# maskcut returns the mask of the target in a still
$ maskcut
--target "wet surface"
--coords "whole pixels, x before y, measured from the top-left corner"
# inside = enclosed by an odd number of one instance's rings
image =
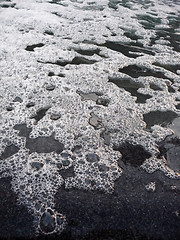
[[[150,180],[149,175],[135,168],[131,169],[129,168],[125,170],[122,181],[116,181],[115,186],[115,191],[112,195],[95,192],[79,191],[74,189],[70,190],[60,189],[56,195],[56,209],[66,212],[69,221],[66,230],[62,236],[62,239],[91,239],[95,240],[100,239],[152,239],[170,239],[172,236],[175,240],[179,234],[179,217],[175,215],[179,205],[177,202],[178,194],[176,190],[174,191],[170,190],[171,182],[167,181],[165,186],[163,182],[164,180],[162,174],[157,173],[152,176],[156,183],[156,188],[155,193],[150,193],[145,190],[144,183],[148,183]],[[168,200],[173,194],[171,201]]]
[[[9,239],[32,238],[35,233],[34,231],[33,224],[33,215],[29,212],[25,206],[21,205],[19,205],[17,199],[17,195],[12,191],[11,186],[11,178],[1,178],[0,181],[0,204],[1,208],[0,215],[0,239]]]

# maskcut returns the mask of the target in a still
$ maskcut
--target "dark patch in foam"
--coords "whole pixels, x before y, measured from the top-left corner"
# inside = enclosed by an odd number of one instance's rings
[[[52,115],[51,113],[50,119],[53,120],[59,120],[57,119],[61,118],[61,114],[59,113],[53,113]]]
[[[108,106],[110,102],[110,100],[109,99],[100,97],[101,96],[104,94],[100,92],[95,92],[83,93],[83,92],[79,90],[75,91],[81,96],[82,100],[90,100],[95,101],[97,105],[99,105]]]
[[[150,83],[150,88],[154,90],[155,91],[162,91],[162,88],[157,85],[154,83]]]
[[[14,155],[15,154],[19,151],[19,148],[13,144],[12,144],[8,146],[7,146],[2,154],[1,153],[0,160],[3,160]]]
[[[19,131],[18,136],[19,136],[27,138],[29,137],[30,133],[32,130],[32,128],[28,128],[26,124],[19,124],[21,125],[16,125],[15,124],[14,129]]]
[[[51,13],[59,17],[63,17],[61,16],[63,15],[57,12],[53,12]]]
[[[65,74],[61,73],[60,73],[56,75],[55,73],[50,71],[48,74],[48,76],[52,77],[50,76],[56,76],[64,78],[65,76]]]
[[[53,91],[55,89],[55,85],[51,84],[50,84],[46,86],[46,90],[49,91]]]
[[[91,114],[90,112],[91,117],[89,119],[89,124],[95,128],[96,130],[102,128],[103,127],[102,120],[92,112]]]
[[[168,85],[168,92],[173,93],[175,93],[175,89],[170,85],[169,87]]]
[[[180,103],[175,106],[176,108],[176,109],[180,110]]]
[[[147,99],[151,98],[153,96],[146,94],[147,95],[138,92],[137,90],[140,88],[145,87],[140,83],[135,82],[130,79],[123,79],[111,77],[109,77],[109,82],[111,82],[115,84],[120,88],[122,88],[131,93],[131,95],[137,97],[137,98],[136,102],[139,103],[145,103]]]
[[[98,155],[94,153],[88,153],[86,156],[86,160],[91,163],[96,162],[98,162],[100,159]]]
[[[111,142],[111,137],[110,133],[111,135],[110,131],[109,131],[105,129],[106,130],[104,130],[100,133],[100,137],[104,139],[104,144],[109,146]]]
[[[45,30],[44,34],[46,34],[52,36],[55,34],[50,30]]]
[[[162,125],[160,126],[165,127],[172,123],[173,120],[178,117],[178,113],[177,115],[176,113],[172,111],[168,111],[164,112],[157,110],[159,111],[154,111],[144,114],[143,115],[144,120],[146,123],[146,128],[149,129],[153,126],[156,125]]]
[[[53,1],[48,1],[48,3],[57,4],[58,4],[62,1],[60,0],[51,0]]]
[[[15,97],[15,100],[14,98],[13,102],[17,102],[22,103],[24,101],[19,97]]]
[[[27,109],[28,108],[30,108],[36,105],[35,104],[34,102],[30,102],[26,104]]]
[[[72,152],[78,153],[81,152],[82,146],[83,145],[76,145],[72,148]]]
[[[180,52],[180,46],[179,48],[180,43],[179,39],[179,35],[175,33],[173,28],[168,28],[165,30],[166,29],[161,29],[156,31],[156,37],[151,39],[151,45],[152,47],[155,43],[156,45],[156,41],[161,39],[166,40],[169,42],[165,45],[172,47],[174,51],[179,52]]]
[[[128,164],[134,167],[138,167],[138,166],[142,165],[145,160],[151,157],[151,154],[147,151],[140,145],[134,145],[130,143],[126,142],[127,143],[123,143],[118,146],[114,146],[113,149],[120,152],[122,154],[122,158],[121,160],[126,164]]]
[[[69,177],[75,177],[74,169],[73,165],[72,167],[70,167],[67,169],[61,169],[58,171],[61,176],[65,179]]]
[[[80,90],[75,91],[81,96],[82,100],[88,100],[97,101],[99,96],[100,96],[104,95],[100,92],[93,92],[85,93]]]
[[[152,76],[157,78],[170,79],[164,75],[165,74],[160,71],[151,70],[151,69],[145,67],[134,65],[130,65],[119,69],[119,73],[120,72],[124,73],[134,78],[137,78],[143,76]]]
[[[137,15],[137,17],[139,21],[143,26],[145,29],[154,29],[157,24],[161,24],[161,19],[157,17],[153,16],[155,17],[153,17],[149,15]]]
[[[7,1],[9,0],[3,1],[1,0],[0,3],[0,7],[5,8],[14,8],[16,5],[17,4],[10,1],[11,0]],[[1,2],[2,2],[2,3],[1,4]]]
[[[154,44],[156,44],[156,41],[160,39],[166,40],[168,41],[167,45],[171,47],[172,47],[173,50],[177,52],[180,52],[180,45],[179,30],[180,20],[179,16],[167,16],[168,24],[166,28],[160,28],[156,30],[156,37],[155,37],[151,39],[151,47]]]
[[[51,0],[53,1],[49,1],[48,3],[52,4],[63,5],[61,6],[65,6],[67,5],[60,0]]]
[[[96,102],[97,105],[101,105],[107,107],[109,105],[110,101],[109,99],[103,98],[98,98]]]
[[[42,168],[44,164],[40,162],[34,161],[36,162],[32,162],[31,165],[31,167],[35,169],[37,171],[38,171]]]
[[[41,120],[46,114],[46,113],[50,107],[47,107],[39,109],[36,113],[36,115],[32,116],[31,117],[32,120],[34,118],[36,121],[37,122]]]
[[[51,136],[47,137],[38,137],[34,139],[30,138],[29,139],[29,135],[32,130],[32,128],[28,128],[25,123],[20,125],[15,125],[14,128],[15,130],[19,130],[19,136],[26,137],[26,148],[30,150],[30,153],[36,152],[39,153],[46,153],[55,152],[59,154],[63,151],[64,147],[64,145],[57,140],[55,140],[55,136],[54,132]]]
[[[83,6],[82,8],[83,10],[98,11],[103,11],[105,7],[106,6],[96,4],[95,6],[94,2],[91,3],[86,3],[89,5],[87,6]]]
[[[118,8],[118,4],[122,1],[116,0],[109,0],[108,3],[108,7],[112,9],[117,10]]]
[[[170,27],[168,29],[170,38],[169,40],[171,44],[171,45],[175,51],[180,52],[180,41],[179,32],[180,20],[180,16],[178,15],[173,17],[168,16],[169,25]]]
[[[37,44],[29,45],[24,49],[27,51],[34,51],[35,48],[39,48],[44,46],[46,44],[40,43]]]
[[[124,35],[132,40],[133,40],[137,41],[140,37],[135,34],[135,31],[137,30],[132,31],[134,30],[126,32],[125,31]]]
[[[50,61],[46,62],[38,61],[40,63],[48,64],[52,64],[64,67],[65,66],[69,64],[72,65],[88,64],[93,64],[97,62],[96,60],[90,60],[86,58],[78,56],[75,57],[71,60],[73,61],[66,61],[58,60],[55,62],[48,62]]]
[[[179,71],[180,67],[180,64],[173,65],[163,64],[156,62],[152,63],[152,65],[153,65],[164,68],[165,69],[174,73],[176,73],[178,69]]]
[[[53,134],[49,137],[40,137],[33,139],[31,139],[29,138],[26,143],[26,147],[30,150],[30,153],[34,152],[41,153],[45,153],[54,152],[58,153],[58,154],[62,152],[64,148],[64,145],[58,141],[54,139],[54,135],[56,134]]]
[[[82,55],[91,56],[93,56],[95,54],[99,55],[100,49],[96,49],[90,50],[91,49],[87,50],[79,49],[73,49],[78,53]]]
[[[14,107],[13,106],[10,106],[6,107],[7,112],[8,111],[10,111],[14,110]]]
[[[40,227],[41,231],[45,233],[49,233],[53,232],[56,226],[54,213],[53,212],[51,209],[46,209],[48,210],[44,212],[41,217],[40,222]]]
[[[126,56],[128,57],[135,58],[143,55],[141,54],[143,53],[151,55],[155,55],[155,53],[150,50],[145,49],[140,46],[136,46],[141,44],[137,43],[132,43],[132,42],[128,45],[129,44],[115,42],[109,41],[107,41],[103,44],[98,46],[108,47],[106,48],[108,48],[115,51],[120,52]],[[139,54],[136,54],[137,53]]]
[[[180,173],[180,139],[177,137],[172,136],[168,136],[165,140],[160,143],[159,144],[159,150],[160,152],[158,156],[159,158],[164,157],[165,157],[167,166],[171,168],[173,170]]]

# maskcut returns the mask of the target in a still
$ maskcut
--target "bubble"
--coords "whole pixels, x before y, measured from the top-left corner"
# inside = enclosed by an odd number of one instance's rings
[[[47,208],[47,212],[46,210],[41,217],[40,222],[40,228],[42,232],[46,233],[50,233],[54,231],[55,227],[55,216],[52,210],[48,209]]]
[[[97,154],[93,153],[90,153],[86,155],[86,158],[88,162],[98,162],[99,160],[99,156]]]

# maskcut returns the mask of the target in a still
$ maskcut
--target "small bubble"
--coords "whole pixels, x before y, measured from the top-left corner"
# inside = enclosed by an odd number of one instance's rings
[[[51,91],[53,91],[55,89],[55,85],[48,85],[47,87],[46,85],[46,90]]]
[[[55,218],[54,214],[52,210],[48,209],[46,212],[45,211],[41,217],[40,222],[40,227],[42,231],[42,232],[47,233],[53,232],[55,228]]]
[[[99,160],[99,156],[97,154],[93,153],[90,153],[86,155],[86,158],[88,162],[98,162]]]
[[[68,166],[70,163],[70,161],[68,160],[63,160],[62,163],[64,166]]]

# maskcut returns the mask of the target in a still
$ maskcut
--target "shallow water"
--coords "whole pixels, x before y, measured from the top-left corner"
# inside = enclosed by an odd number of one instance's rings
[[[0,206],[5,206],[6,211],[0,212],[0,238],[25,238],[30,237],[66,239],[178,239],[179,231],[179,206],[178,199],[180,188],[179,180],[180,136],[180,2],[176,0],[76,0],[9,0],[0,2],[0,112],[0,198]],[[21,208],[29,228],[27,231],[22,230],[23,222],[19,214]],[[17,215],[20,221],[13,222],[12,218]]]

